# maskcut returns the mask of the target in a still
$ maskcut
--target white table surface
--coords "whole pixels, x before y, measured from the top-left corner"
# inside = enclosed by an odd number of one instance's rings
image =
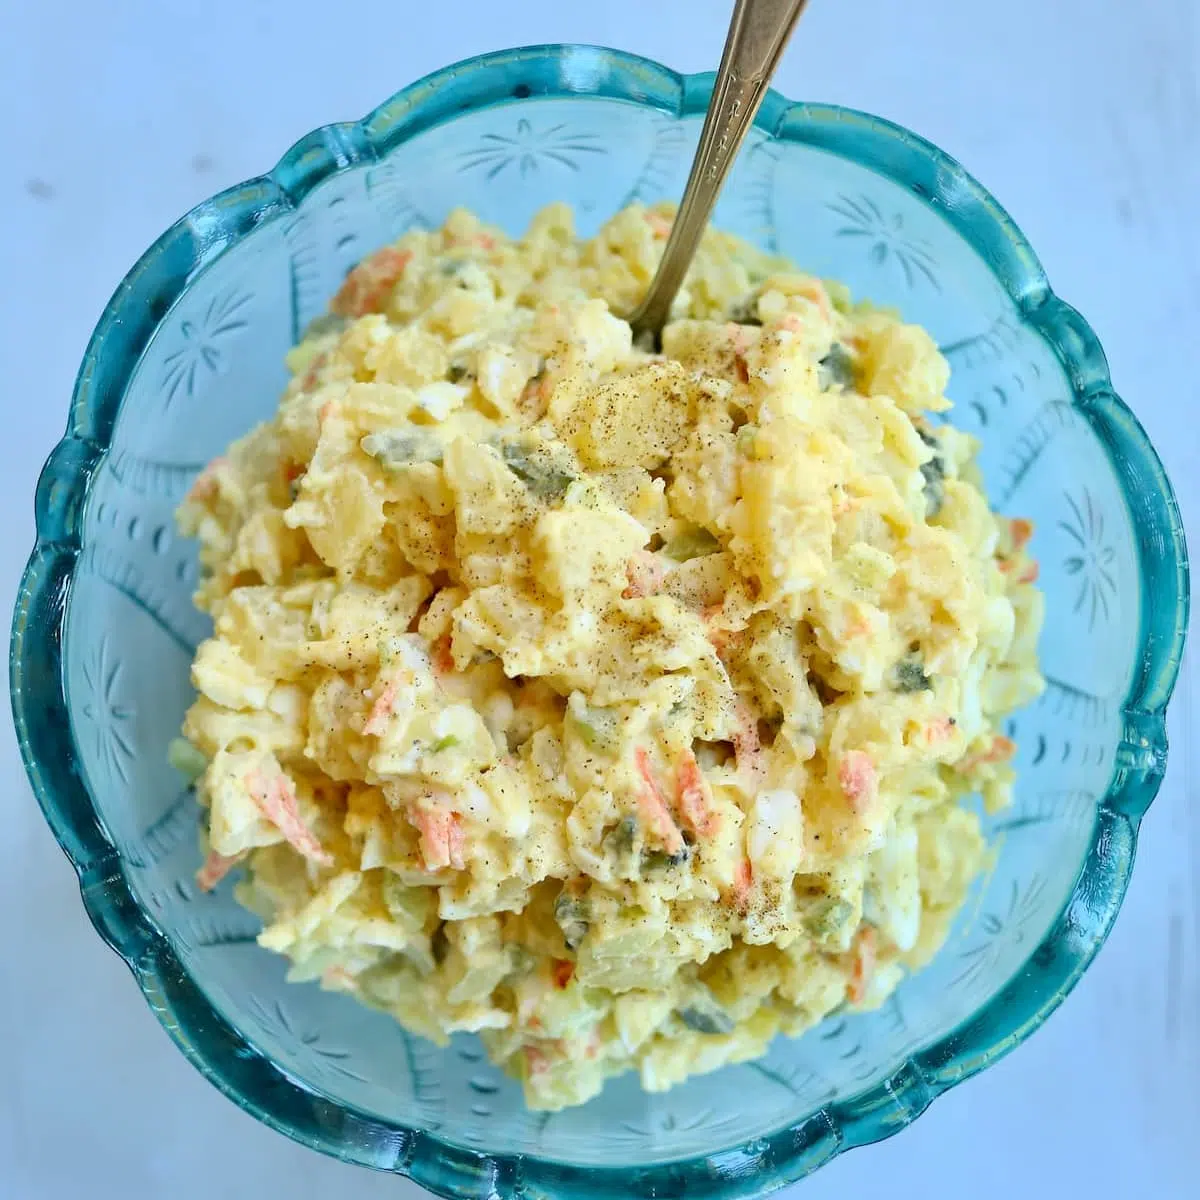
[[[727,14],[726,0],[518,0],[512,3],[315,0],[0,0],[0,380],[8,426],[0,443],[0,592],[9,604],[32,537],[31,495],[39,465],[61,431],[74,372],[95,319],[122,273],[164,227],[200,198],[267,167],[297,136],[328,120],[357,117],[406,82],[453,59],[506,45],[576,40],[622,46],[690,71],[715,66]],[[1195,0],[975,0],[815,0],[777,81],[787,95],[845,103],[893,117],[947,148],[995,192],[1036,245],[1058,292],[1084,309],[1108,349],[1116,383],[1147,427],[1171,471],[1195,544],[1200,544],[1200,447],[1194,339],[1200,320],[1200,23]],[[1200,1195],[1200,799],[1197,655],[1191,657],[1173,707],[1170,774],[1144,828],[1137,869],[1120,920],[1095,966],[1047,1027],[1009,1059],[940,1100],[913,1127],[886,1143],[846,1155],[796,1190],[807,1199],[886,1194],[888,1200],[1065,1196],[1167,1200]],[[269,1194],[297,1200],[417,1197],[414,1185],[329,1161],[265,1129],[218,1094],[178,1055],[139,996],[129,973],[88,927],[70,870],[31,800],[7,715],[0,728],[4,828],[0,857],[0,1197],[13,1200],[237,1200]]]

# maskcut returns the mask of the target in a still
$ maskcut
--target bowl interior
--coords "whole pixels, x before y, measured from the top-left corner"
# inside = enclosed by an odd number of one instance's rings
[[[584,235],[628,202],[680,195],[700,122],[618,99],[519,97],[421,131],[378,162],[353,164],[331,175],[291,212],[257,226],[198,275],[158,326],[127,389],[109,452],[94,477],[67,620],[64,659],[69,712],[86,782],[136,897],[210,1001],[249,1042],[296,1080],[333,1101],[471,1149],[529,1154],[577,1165],[647,1164],[744,1145],[893,1075],[911,1053],[955,1031],[1022,970],[1072,892],[1093,838],[1098,806],[1112,775],[1141,621],[1136,537],[1110,457],[1072,403],[1072,388],[1055,354],[1023,320],[990,266],[923,196],[822,148],[752,134],[720,204],[717,222],[929,327],[953,366],[951,421],[981,438],[990,497],[1000,512],[1032,516],[1049,611],[1041,652],[1049,684],[1043,699],[1010,723],[1021,748],[1015,808],[989,820],[996,858],[942,954],[876,1014],[834,1018],[802,1040],[776,1042],[767,1058],[649,1097],[626,1077],[583,1108],[552,1115],[528,1113],[516,1086],[491,1067],[472,1037],[440,1050],[347,999],[284,981],[284,962],[254,944],[257,923],[222,889],[212,896],[197,892],[196,804],[164,757],[190,699],[188,659],[207,626],[193,610],[194,551],[175,537],[171,513],[202,463],[272,410],[285,381],[283,354],[358,258],[412,226],[436,226],[459,204],[517,233],[546,202],[568,201]],[[221,235],[197,214],[191,232],[200,244]]]

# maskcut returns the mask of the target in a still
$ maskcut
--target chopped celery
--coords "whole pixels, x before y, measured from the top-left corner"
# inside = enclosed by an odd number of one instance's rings
[[[562,932],[567,947],[572,950],[577,949],[585,937],[590,927],[588,908],[584,899],[570,894],[564,891],[558,897],[554,906],[554,917]]]
[[[728,1034],[734,1029],[734,1021],[710,998],[698,1003],[694,1003],[676,1010],[676,1014],[687,1027],[697,1032],[712,1035]]]
[[[701,527],[695,527],[678,535],[665,544],[662,551],[670,558],[678,562],[685,562],[717,552],[721,549],[721,544],[713,534]]]
[[[543,459],[535,457],[521,447],[506,443],[501,450],[505,464],[533,495],[541,499],[560,499],[575,480],[574,475]]]
[[[442,460],[442,449],[435,439],[416,431],[384,430],[364,436],[359,443],[364,452],[375,458],[386,468],[399,468],[419,462],[430,462],[440,464]]]
[[[828,390],[833,387],[851,387],[855,380],[855,362],[853,356],[844,344],[835,342],[825,357],[819,361],[819,382],[822,390]]]
[[[945,490],[944,486],[945,472],[945,464],[938,439],[931,433],[918,427],[917,432],[926,445],[934,450],[933,457],[920,467],[925,482],[923,490],[925,495],[927,516],[934,517],[940,512],[944,502]]]
[[[930,677],[924,672],[921,660],[913,656],[900,661],[895,668],[895,679],[894,690],[903,693],[932,690],[932,683]]]
[[[167,758],[171,766],[178,771],[192,784],[208,767],[208,759],[187,740],[182,738],[174,738],[169,745]]]

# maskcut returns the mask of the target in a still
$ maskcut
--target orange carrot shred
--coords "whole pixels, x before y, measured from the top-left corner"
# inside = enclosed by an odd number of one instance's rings
[[[316,837],[304,823],[300,815],[295,791],[291,781],[286,775],[280,774],[269,780],[260,771],[250,772],[245,781],[247,792],[266,820],[275,826],[300,854],[317,864],[327,866],[333,864],[332,856],[325,851]]]
[[[676,774],[676,805],[684,826],[698,838],[710,836],[716,832],[719,822],[717,813],[712,810],[710,792],[693,752],[687,748],[681,755]]]
[[[412,258],[411,252],[400,250],[393,246],[386,246],[368,257],[350,271],[330,305],[331,311],[342,316],[358,318],[383,309],[394,287]]]
[[[667,853],[674,855],[680,852],[684,845],[682,835],[672,819],[669,809],[654,777],[649,757],[644,747],[638,747],[635,751],[635,762],[641,781],[637,796],[639,807],[649,829],[659,837]]]

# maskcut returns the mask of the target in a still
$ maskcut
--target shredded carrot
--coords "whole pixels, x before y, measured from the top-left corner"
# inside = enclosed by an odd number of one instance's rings
[[[845,628],[845,636],[847,640],[851,639],[869,637],[873,632],[871,622],[864,614],[859,614],[849,621]]]
[[[202,866],[197,872],[195,876],[196,883],[201,890],[207,892],[212,891],[240,860],[241,856],[225,856],[214,850],[210,850]]]
[[[736,322],[727,322],[725,328],[734,353],[734,361],[735,371],[740,382],[749,383],[749,371],[746,354],[752,344],[753,338],[746,326]]]
[[[1017,583],[1032,583],[1037,580],[1039,573],[1038,563],[1023,553],[1024,548],[1029,542],[1033,533],[1033,523],[1020,517],[1009,520],[1009,530],[1012,549],[1007,552],[997,551],[997,566],[1001,573],[1007,575],[1015,571],[1020,571],[1015,577]]]
[[[1034,530],[1032,522],[1024,518],[1014,518],[1009,522],[1010,534],[1014,550],[1019,552],[1030,540]]]
[[[394,710],[397,692],[395,684],[389,681],[383,688],[375,700],[367,720],[363,727],[363,734],[371,736],[380,736],[386,731],[389,719]]]
[[[534,1076],[542,1075],[550,1070],[550,1059],[541,1048],[526,1044],[524,1048],[524,1053],[530,1074]]]
[[[863,926],[857,934],[852,951],[854,957],[851,976],[847,986],[847,999],[853,1004],[861,1004],[865,998],[869,984],[875,972],[877,944],[876,933],[873,927]]]
[[[456,668],[452,652],[452,641],[450,633],[446,633],[437,638],[431,646],[431,656],[434,670],[436,675],[445,675],[452,674]]]
[[[636,747],[634,754],[636,767],[641,778],[641,784],[638,789],[637,800],[647,827],[658,836],[668,854],[677,854],[683,849],[684,843],[682,836],[671,816],[669,809],[654,777],[647,751],[642,747]]]
[[[832,304],[826,288],[819,279],[812,279],[807,282],[804,287],[800,289],[798,293],[816,304],[825,319],[829,319],[832,315]]]
[[[953,737],[955,726],[954,720],[948,716],[944,716],[935,719],[928,723],[925,729],[926,739],[933,746],[949,740]]]
[[[739,912],[744,914],[748,909],[749,895],[753,885],[753,871],[752,866],[748,858],[743,858],[736,869],[729,895],[735,909]]]
[[[560,990],[565,989],[572,980],[575,970],[575,963],[568,960],[556,959],[552,963],[552,976],[555,987]]]
[[[354,976],[342,966],[328,967],[322,974],[321,981],[325,987],[333,989],[348,989],[353,987],[355,982]]]
[[[745,701],[738,699],[737,724],[733,737],[736,764],[738,771],[753,778],[761,775],[763,770],[762,754],[756,719]]]
[[[200,473],[192,485],[187,495],[187,499],[194,502],[203,501],[211,498],[216,495],[219,486],[217,476],[218,471],[227,464],[227,459],[223,456],[219,456],[211,461]]]
[[[316,837],[304,823],[300,815],[296,794],[290,779],[282,773],[268,780],[261,771],[255,770],[246,777],[245,784],[248,793],[263,816],[281,832],[286,840],[302,855],[317,864],[327,866],[333,864],[332,856],[324,850]]]
[[[968,773],[980,765],[998,763],[1006,761],[1014,755],[1016,750],[1016,743],[1011,739],[1003,735],[995,735],[987,749],[967,755],[956,764],[956,769],[963,773]]]
[[[540,415],[545,409],[549,401],[552,390],[552,382],[548,374],[543,371],[528,380],[522,392],[519,402],[519,407],[525,412]]]
[[[545,1075],[551,1066],[551,1056],[540,1046],[525,1046],[524,1055],[529,1066],[529,1074],[536,1075]],[[562,1057],[566,1051],[566,1044],[562,1038],[555,1038],[551,1041],[543,1044],[557,1056]]]
[[[387,246],[375,252],[350,271],[330,305],[331,311],[342,316],[358,318],[384,308],[393,288],[412,259],[412,252],[400,250],[393,246]]]
[[[319,371],[327,360],[327,353],[320,353],[313,361],[300,382],[302,390],[310,390],[316,383]]]
[[[878,778],[875,766],[869,755],[863,750],[850,750],[843,755],[838,770],[839,786],[850,802],[851,808],[860,815],[866,811],[878,796]]]
[[[657,212],[647,211],[645,215],[645,219],[656,238],[666,238],[670,233],[672,226],[672,222]]]
[[[491,252],[495,247],[496,243],[494,237],[485,233],[480,233],[475,239],[477,244],[486,251]]]
[[[717,622],[724,614],[723,604],[715,604],[703,610],[701,617],[705,630],[705,634],[716,650],[719,658],[723,660],[747,640],[748,630],[735,630],[720,626]]]
[[[685,749],[680,758],[676,773],[676,805],[683,824],[696,838],[709,837],[715,833],[719,825],[719,815],[712,809],[710,791],[691,749]]]
[[[447,867],[461,870],[465,868],[465,838],[458,815],[451,810],[440,807],[409,809],[408,819],[420,833],[420,852],[426,867],[434,871]]]
[[[465,843],[465,834],[460,820],[457,814],[451,812],[447,837],[447,841],[450,865],[456,869],[463,870],[466,864]]]
[[[662,586],[665,576],[664,570],[656,555],[648,551],[640,551],[627,563],[626,574],[628,585],[621,594],[625,599],[642,598],[655,594]]]

